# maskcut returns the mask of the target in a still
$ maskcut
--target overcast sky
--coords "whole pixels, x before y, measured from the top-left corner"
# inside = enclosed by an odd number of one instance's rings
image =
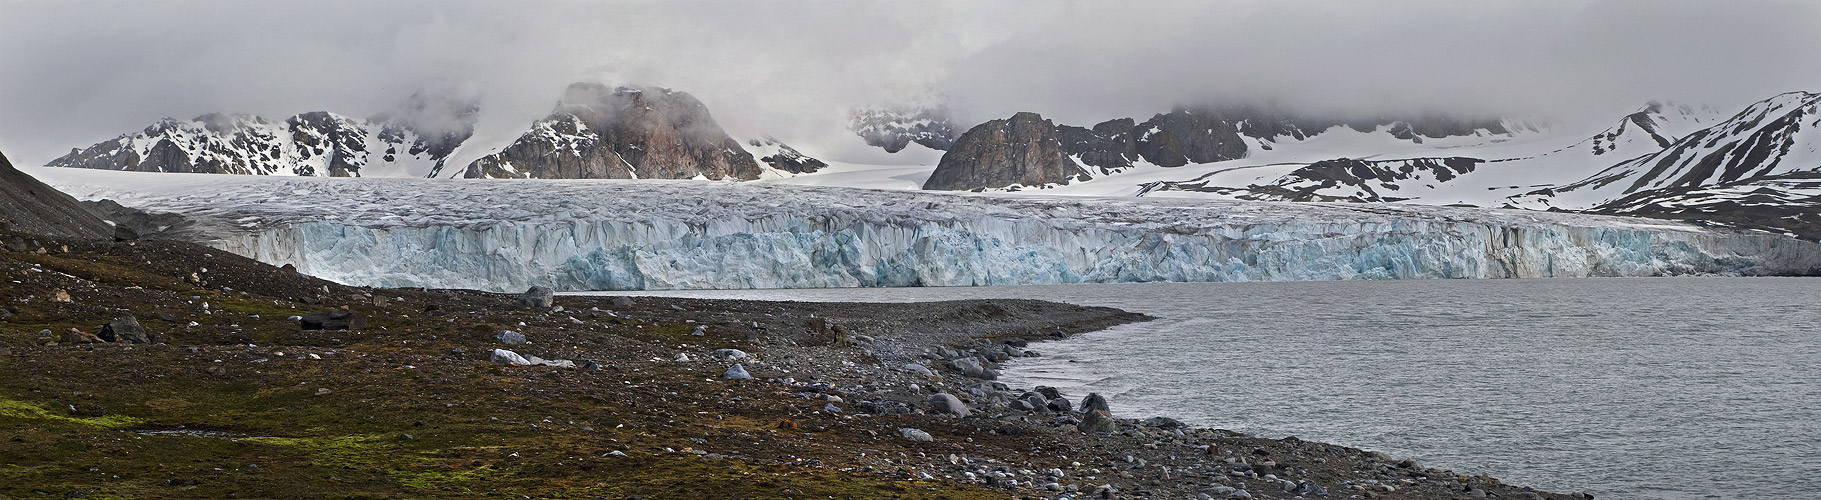
[[[841,130],[853,105],[937,98],[949,103],[967,124],[1026,110],[1080,126],[1123,115],[1144,118],[1180,102],[1257,101],[1310,110],[1369,112],[1410,110],[1522,116],[1582,124],[1610,122],[1652,98],[1708,103],[1731,110],[1780,92],[1821,89],[1821,1],[1443,1],[921,2],[917,1],[531,2],[140,1],[106,2],[0,0],[0,149],[21,164],[41,164],[65,152],[145,127],[161,117],[189,118],[217,110],[280,118],[312,109],[363,117],[388,109],[420,89],[477,96],[483,109],[478,141],[506,142],[549,111],[565,85],[575,81],[661,85],[693,93],[735,134],[767,133],[826,155],[862,154],[863,146]]]

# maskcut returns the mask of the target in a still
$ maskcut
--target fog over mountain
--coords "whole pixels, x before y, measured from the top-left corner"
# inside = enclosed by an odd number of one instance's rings
[[[826,157],[856,162],[886,157],[845,130],[853,107],[916,101],[944,102],[965,125],[1032,110],[1061,123],[1088,125],[1112,117],[1149,116],[1182,102],[1262,102],[1306,112],[1352,113],[1419,112],[1530,117],[1572,123],[1600,123],[1632,111],[1648,99],[1671,99],[1733,109],[1783,91],[1821,89],[1821,5],[1814,2],[1690,2],[1668,1],[1550,2],[1118,2],[636,2],[628,3],[428,2],[66,2],[14,0],[0,4],[0,144],[19,164],[34,165],[166,117],[187,119],[215,111],[281,117],[319,109],[363,118],[393,109],[419,91],[477,99],[482,112],[473,141],[450,162],[462,164],[505,145],[550,110],[568,84],[579,81],[656,85],[691,92],[738,138],[766,134]]]

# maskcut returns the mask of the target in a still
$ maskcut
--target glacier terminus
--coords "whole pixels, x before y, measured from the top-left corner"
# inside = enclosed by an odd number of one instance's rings
[[[660,181],[355,179],[98,172],[69,169],[34,169],[33,173],[82,199],[112,199],[122,204],[184,214],[192,220],[184,238],[338,282],[367,286],[520,290],[535,284],[568,291],[903,286],[961,286],[1170,281],[1260,281],[1459,278],[1608,277],[1683,275],[1789,275],[1821,272],[1821,244],[1769,233],[1707,228],[1670,221],[1581,214],[1396,204],[1255,202],[1203,199],[1044,197],[1009,194],[948,194],[724,182]]]

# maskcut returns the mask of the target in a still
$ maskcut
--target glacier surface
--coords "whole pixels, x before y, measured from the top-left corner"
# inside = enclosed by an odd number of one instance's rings
[[[700,181],[616,181],[357,179],[157,174],[38,168],[30,173],[82,199],[111,198],[127,206],[185,214],[198,222],[190,237],[228,251],[343,283],[372,286],[454,288],[517,291],[536,284],[563,290],[607,290],[1004,285],[1106,282],[1581,277],[1704,274],[1763,275],[1813,273],[1821,268],[1821,244],[1771,234],[1710,229],[1659,220],[1543,212],[1407,205],[1250,202],[1194,199],[1077,198],[927,193]]]

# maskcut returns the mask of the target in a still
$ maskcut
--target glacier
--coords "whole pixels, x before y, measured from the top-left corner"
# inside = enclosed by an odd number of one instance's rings
[[[1109,198],[930,193],[703,181],[450,180],[305,178],[141,173],[39,168],[30,173],[82,199],[109,198],[128,206],[183,214],[195,221],[185,238],[275,265],[292,264],[301,272],[352,285],[517,291],[536,284],[567,291],[902,286],[973,286],[1104,282],[1593,277],[1814,274],[1821,271],[1821,244],[1767,233],[1714,229],[1658,220],[1564,213],[1391,204],[1254,202],[1199,199]]]

